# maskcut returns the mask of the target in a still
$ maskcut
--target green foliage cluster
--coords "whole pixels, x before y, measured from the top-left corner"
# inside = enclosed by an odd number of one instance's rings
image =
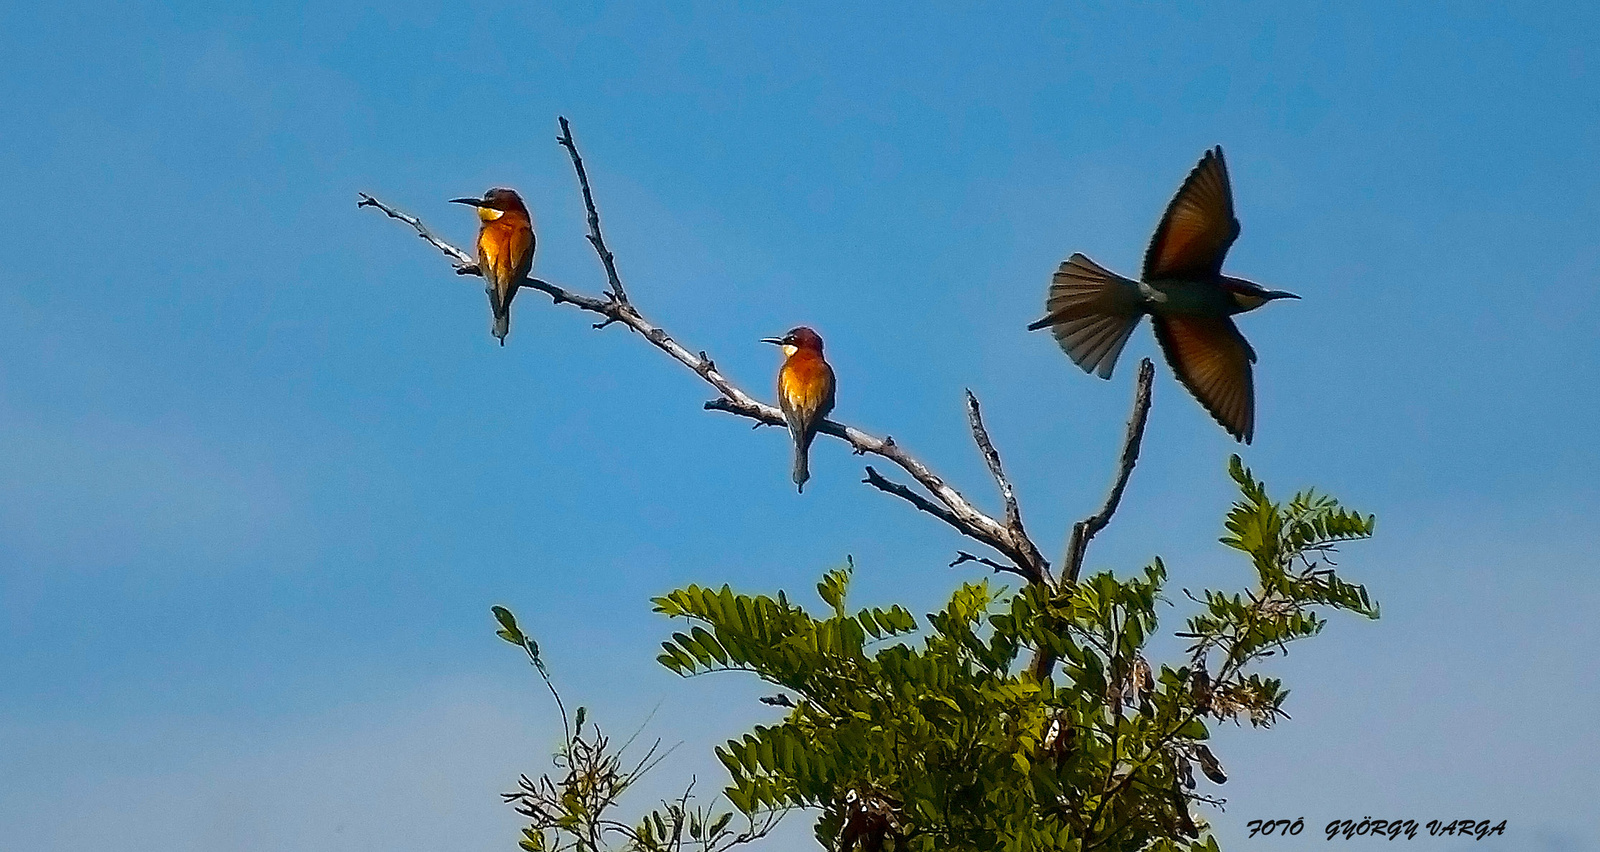
[[[826,848],[844,850],[1217,850],[1191,805],[1219,800],[1197,789],[1194,769],[1218,785],[1227,777],[1207,743],[1210,722],[1245,720],[1262,727],[1282,718],[1287,689],[1254,670],[1259,661],[1324,628],[1318,610],[1346,610],[1375,619],[1379,613],[1363,587],[1340,580],[1326,558],[1338,543],[1371,536],[1374,521],[1311,491],[1276,504],[1235,455],[1229,469],[1242,495],[1229,514],[1222,542],[1250,557],[1258,582],[1241,592],[1204,591],[1181,636],[1192,641],[1184,659],[1152,667],[1145,654],[1168,573],[1159,559],[1129,580],[1104,573],[1058,587],[1033,583],[1012,594],[984,582],[963,584],[942,609],[920,621],[902,607],[850,609],[846,600],[853,564],[826,573],[816,589],[829,611],[815,616],[785,596],[748,595],[690,585],[654,600],[658,611],[691,624],[664,643],[660,663],[683,675],[729,670],[749,673],[785,691],[767,702],[791,708],[780,724],[759,727],[717,750],[732,779],[724,794],[746,816],[800,806],[819,810],[815,836]],[[1029,657],[1050,661],[1043,678],[1030,671]]]

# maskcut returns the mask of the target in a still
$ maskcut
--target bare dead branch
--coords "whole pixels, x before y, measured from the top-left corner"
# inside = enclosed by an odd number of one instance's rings
[[[905,485],[887,479],[877,472],[873,466],[869,465],[865,467],[866,477],[863,482],[885,492],[902,498],[918,509],[934,516],[966,534],[970,534],[960,519],[944,507],[936,503]]]
[[[588,238],[600,259],[607,274],[610,293],[615,300],[628,305],[629,300],[616,268],[614,256],[607,248],[601,231],[599,218],[584,165],[571,133],[568,120],[564,117],[558,117],[561,133],[557,140],[570,154],[580,187],[586,210],[589,229]]]
[[[1151,359],[1141,359],[1138,371],[1135,396],[1122,450],[1118,470],[1104,504],[1099,511],[1074,525],[1062,569],[1063,583],[1074,583],[1079,576],[1089,541],[1109,523],[1120,502],[1124,490],[1138,458],[1150,407],[1154,370]]]
[[[1074,525],[1062,566],[1060,584],[1067,587],[1077,582],[1090,539],[1107,525],[1116,510],[1138,457],[1150,406],[1154,369],[1151,359],[1141,359],[1137,375],[1135,395],[1120,458],[1119,467],[1105,502],[1099,511]],[[1036,650],[1029,669],[1041,680],[1049,674],[1056,662],[1055,656],[1042,646]]]
[[[1006,526],[1011,533],[1013,542],[1032,548],[1031,538],[1025,532],[1017,499],[1012,485],[1004,472],[1000,457],[991,440],[983,423],[980,404],[971,390],[965,390],[969,424],[975,440],[995,481],[1003,499]],[[1030,568],[1036,568],[1039,573],[1029,578],[1039,582],[1048,582],[1048,565],[1041,555],[1035,550],[1024,555]]]
[[[957,559],[952,566],[965,561],[979,561],[999,571],[1005,571],[1032,580],[1033,575],[1017,558],[1016,554],[1007,543],[986,538],[979,532],[974,530],[952,512],[903,484],[885,478],[870,465],[865,467],[866,477],[863,482],[889,494],[902,498],[917,508],[947,523],[963,534],[999,551],[1012,559],[1015,564],[1007,565],[984,559]]]
[[[840,439],[851,445],[856,453],[878,455],[893,462],[907,472],[937,500],[938,516],[967,536],[994,548],[1014,561],[1029,579],[1045,576],[1048,566],[1031,541],[978,509],[934,472],[888,437],[880,438],[853,427],[831,420],[823,420],[817,431]],[[745,401],[728,397],[705,402],[704,408],[743,416],[767,425],[786,426],[780,409],[751,400]],[[894,489],[883,488],[873,481],[876,474],[869,467],[866,482],[903,498],[901,491],[914,494],[905,486],[893,483]],[[918,501],[929,503],[922,495],[915,495]]]
[[[417,231],[418,236],[443,252],[455,262],[458,273],[465,267],[471,267],[473,274],[478,274],[476,266],[476,258],[456,247],[439,239],[418,219],[400,212],[365,193],[358,193],[360,200],[357,207],[373,206],[391,218],[396,219],[410,226]]]
[[[982,419],[980,404],[971,390],[966,388],[965,393],[967,404],[969,424],[975,440],[983,455],[988,468],[998,487],[1003,499],[1007,524],[1020,525],[1020,512],[1011,483],[1004,474],[1000,458],[989,437]]]
[[[588,296],[540,279],[526,278],[520,285],[549,294],[555,304],[567,304],[605,318],[596,327],[623,324],[706,380],[722,397],[705,403],[705,408],[749,418],[759,424],[786,425],[778,408],[758,401],[725,377],[703,351],[696,353],[677,342],[666,331],[645,318],[627,297],[615,267],[614,256],[606,247],[584,168],[567,121],[562,117],[560,143],[571,155],[585,202],[590,241],[605,268],[611,290],[604,299]],[[931,512],[966,536],[996,550],[1016,564],[1018,574],[1041,583],[1048,573],[1048,564],[1025,533],[980,511],[934,472],[888,437],[881,438],[830,419],[819,425],[818,431],[849,443],[856,454],[876,454],[896,464],[932,495],[932,500],[896,483],[889,483],[869,468],[869,485],[876,479],[893,487],[880,489],[904,498]],[[359,206],[371,206],[411,226],[420,236],[449,257],[459,274],[479,274],[473,256],[437,237],[419,220],[400,212],[369,195],[361,194]]]

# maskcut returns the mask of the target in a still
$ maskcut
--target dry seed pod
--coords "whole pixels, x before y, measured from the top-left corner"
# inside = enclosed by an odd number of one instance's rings
[[[1209,676],[1202,664],[1195,668],[1191,677],[1191,690],[1193,694],[1196,706],[1202,713],[1209,711],[1211,706],[1211,684]]]
[[[1208,779],[1217,784],[1223,784],[1227,781],[1227,777],[1220,764],[1207,746],[1198,743],[1194,748],[1194,752],[1200,764],[1202,771]]]

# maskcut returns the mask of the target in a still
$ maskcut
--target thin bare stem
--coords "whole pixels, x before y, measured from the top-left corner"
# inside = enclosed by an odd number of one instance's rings
[[[1154,368],[1150,359],[1141,359],[1138,370],[1134,400],[1120,457],[1119,467],[1106,500],[1099,511],[1074,525],[1062,566],[1060,584],[1065,587],[1075,584],[1079,577],[1089,541],[1109,523],[1119,504],[1138,457],[1151,403]],[[1037,678],[1044,679],[1056,664],[1056,657],[1045,648],[1039,647],[1030,663],[1030,669]]]
[[[471,274],[477,274],[476,259],[460,249],[438,238],[418,219],[401,212],[364,193],[358,193],[359,198],[358,207],[375,207],[389,217],[400,221],[410,226],[417,232],[419,236],[454,260],[459,272],[465,267],[471,267]]]
[[[1031,538],[1026,534],[1014,488],[1004,472],[1000,457],[989,436],[982,418],[981,407],[978,400],[971,390],[965,390],[969,423],[974,439],[999,490],[1004,504],[1005,524],[1011,534],[1012,541],[1032,548]],[[1047,583],[1049,579],[1047,561],[1035,550],[1024,554],[1025,568],[1030,570],[1029,579],[1034,582]]]
[[[568,120],[564,117],[558,117],[561,133],[557,140],[570,154],[580,187],[586,210],[589,229],[588,238],[600,259],[607,274],[610,293],[615,300],[627,305],[629,300],[616,268],[614,255],[606,247],[600,227],[599,217],[583,162],[571,133]]]
[[[940,519],[964,534],[1003,552],[1007,552],[1007,547],[1003,542],[986,539],[963,523],[962,519],[946,508],[918,493],[906,485],[885,478],[869,465],[866,469],[864,482],[884,492],[904,499],[918,509]],[[1005,570],[1031,579],[1029,572],[1019,564],[1006,566],[987,562],[999,570]]]
[[[1152,361],[1147,358],[1140,361],[1132,411],[1128,423],[1117,472],[1105,501],[1100,510],[1074,525],[1062,568],[1063,583],[1074,583],[1078,579],[1089,542],[1100,531],[1108,525],[1119,504],[1127,483],[1137,461],[1150,407],[1154,370]]]

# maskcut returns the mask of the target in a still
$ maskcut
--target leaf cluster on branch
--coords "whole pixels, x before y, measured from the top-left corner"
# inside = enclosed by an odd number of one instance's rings
[[[717,751],[733,780],[725,795],[744,812],[799,806],[821,810],[816,835],[826,848],[882,850],[1200,850],[1216,848],[1189,806],[1218,800],[1196,789],[1195,769],[1218,785],[1227,775],[1208,746],[1208,720],[1273,724],[1287,695],[1280,682],[1252,670],[1255,663],[1322,629],[1317,608],[1378,616],[1364,589],[1339,579],[1324,560],[1336,543],[1370,536],[1374,521],[1309,492],[1277,505],[1235,456],[1231,468],[1242,495],[1230,514],[1224,542],[1250,556],[1258,584],[1234,595],[1206,591],[1207,609],[1188,621],[1189,659],[1154,667],[1145,655],[1168,572],[1159,559],[1132,579],[1101,573],[1058,591],[1031,584],[1009,594],[983,582],[962,584],[942,610],[919,622],[903,607],[849,609],[846,601],[852,565],[827,573],[817,588],[829,611],[814,616],[782,594],[772,597],[690,586],[655,599],[658,611],[693,625],[664,643],[660,663],[681,674],[746,671],[783,690],[792,708],[780,725],[760,726]],[[1020,658],[1039,647],[1058,658],[1064,678],[1036,678]]]

